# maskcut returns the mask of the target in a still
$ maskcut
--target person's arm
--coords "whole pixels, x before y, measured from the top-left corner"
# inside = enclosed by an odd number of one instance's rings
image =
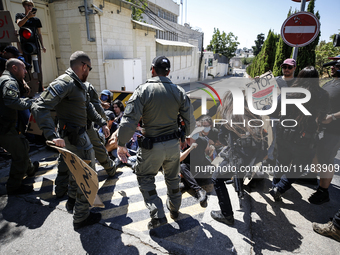
[[[26,16],[25,16],[21,19],[17,19],[16,22],[20,28],[21,27],[24,26],[26,24],[27,20],[33,17],[35,17],[35,14],[30,11],[29,11]]]
[[[32,99],[25,98],[21,98],[20,95],[19,89],[14,81],[8,81],[3,87],[3,101],[6,106],[13,109],[17,110],[21,110],[30,109],[33,101]]]
[[[41,32],[41,28],[37,28],[38,39],[39,39],[43,52],[46,53],[46,49],[43,44],[43,41]]]
[[[197,147],[197,143],[192,143],[190,147],[183,152],[180,153],[180,162],[184,160],[190,153],[191,151]]]
[[[110,137],[106,145],[105,144],[105,148],[106,148],[108,152],[110,152],[116,149],[117,149],[118,145],[118,138],[117,136],[118,132],[118,128]]]
[[[55,124],[50,112],[50,111],[54,109],[57,104],[65,97],[67,96],[68,92],[68,88],[65,84],[56,82],[51,84],[50,84],[48,88],[42,92],[39,98],[33,103],[31,108],[31,112],[35,119],[40,129],[43,130],[45,138],[52,141],[52,140],[60,138],[58,134],[55,131]],[[61,85],[57,90],[52,87],[57,84]]]

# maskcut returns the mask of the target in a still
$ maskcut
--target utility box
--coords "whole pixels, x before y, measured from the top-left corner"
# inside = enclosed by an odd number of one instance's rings
[[[107,89],[110,90],[123,90],[124,86],[126,91],[134,91],[138,85],[142,84],[142,68],[141,59],[106,59],[105,69]]]

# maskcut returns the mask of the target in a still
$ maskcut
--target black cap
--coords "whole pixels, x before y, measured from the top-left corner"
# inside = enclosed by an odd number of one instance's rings
[[[116,115],[112,112],[114,111],[108,110],[107,111],[106,109],[105,114],[109,120],[114,120],[115,116]]]
[[[18,56],[22,55],[17,48],[11,45],[10,45],[6,47],[5,46],[4,51],[5,51],[9,53],[12,53],[14,56]]]
[[[335,66],[340,67],[340,60],[336,60],[323,64],[323,67],[331,66]]]
[[[164,56],[160,56],[155,58],[154,58],[152,62],[152,66],[156,67],[157,68],[161,68],[167,71],[169,71],[171,66],[170,63],[169,59]]]

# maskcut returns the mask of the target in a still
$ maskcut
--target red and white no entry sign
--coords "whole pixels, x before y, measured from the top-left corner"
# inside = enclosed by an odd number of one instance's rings
[[[313,14],[309,12],[299,12],[292,15],[285,20],[281,28],[281,35],[285,43],[290,46],[295,47],[302,47],[307,45],[314,41],[318,35],[320,30],[320,24],[318,18]]]

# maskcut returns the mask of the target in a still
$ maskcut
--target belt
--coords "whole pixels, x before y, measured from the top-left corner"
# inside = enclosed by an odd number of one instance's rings
[[[168,141],[173,139],[177,139],[179,138],[176,132],[175,133],[166,135],[162,135],[157,137],[150,137],[149,140],[150,138],[152,142],[155,143],[163,142]]]

